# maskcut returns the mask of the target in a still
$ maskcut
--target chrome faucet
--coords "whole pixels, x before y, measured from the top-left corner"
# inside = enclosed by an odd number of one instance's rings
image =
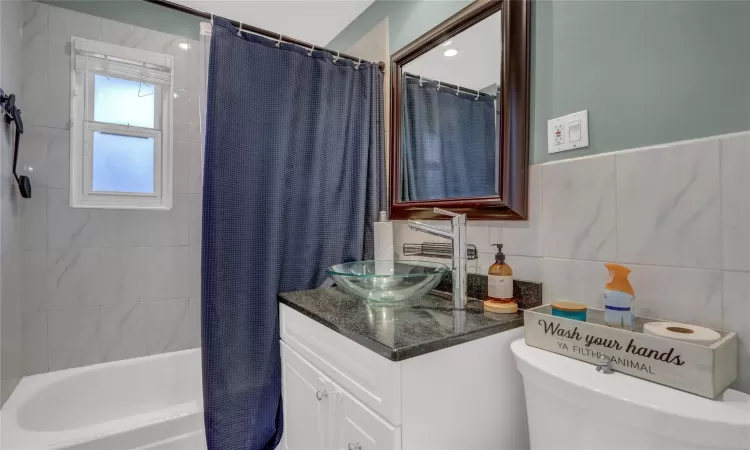
[[[449,230],[411,220],[408,221],[409,227],[414,230],[424,232],[432,235],[451,240],[453,253],[452,258],[452,286],[453,304],[454,310],[465,310],[468,302],[467,293],[467,215],[456,213],[438,208],[434,208],[434,213],[445,215],[451,217],[451,229]]]

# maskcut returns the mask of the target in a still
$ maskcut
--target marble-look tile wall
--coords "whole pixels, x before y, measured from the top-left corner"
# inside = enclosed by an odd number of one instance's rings
[[[0,238],[0,400],[0,407],[10,395],[22,376],[21,349],[22,345],[20,279],[20,268],[18,264],[21,248],[20,208],[23,201],[19,194],[12,172],[13,148],[15,126],[8,126],[3,119],[0,123],[0,219],[2,231]],[[0,66],[0,87],[8,94],[20,95],[21,75],[21,54],[20,50],[21,32],[22,4],[18,1],[1,1],[0,6],[0,55],[2,59]]]
[[[21,101],[26,127],[18,166],[32,179],[34,196],[20,204],[20,253],[22,357],[25,375],[200,346],[200,238],[202,175],[198,105],[201,61],[199,42],[35,2],[25,2],[23,12]],[[69,207],[69,153],[70,37],[81,37],[169,54],[175,57],[174,142],[174,208],[170,211],[73,209]]]
[[[530,220],[526,222],[470,222],[468,241],[482,252],[478,261],[470,261],[470,270],[486,274],[494,252],[489,244],[502,243],[517,278],[543,282],[545,302],[567,299],[583,302],[593,307],[603,308],[602,295],[607,276],[603,262],[622,262],[632,268],[631,281],[636,292],[637,314],[738,331],[740,338],[740,377],[734,387],[750,394],[750,132],[650,147],[532,166],[530,172]],[[395,247],[399,253],[404,243],[418,243],[432,240],[399,222],[395,228]]]

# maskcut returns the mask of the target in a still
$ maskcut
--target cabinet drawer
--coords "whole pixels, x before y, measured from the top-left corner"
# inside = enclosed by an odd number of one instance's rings
[[[331,330],[285,305],[280,304],[280,331],[282,340],[353,396],[386,419],[390,423],[397,425],[401,424],[401,379],[401,364],[388,360],[351,340]]]
[[[334,395],[334,408],[336,417],[335,421],[337,425],[334,440],[337,449],[346,450],[401,450],[401,429],[389,424],[379,417],[351,395],[333,383]]]

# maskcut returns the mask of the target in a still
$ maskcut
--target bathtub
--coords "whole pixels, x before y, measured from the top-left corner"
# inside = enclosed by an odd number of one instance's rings
[[[205,450],[202,398],[200,348],[176,352],[41,374],[23,378],[0,412],[1,429],[0,444],[3,450],[70,449],[75,450]]]

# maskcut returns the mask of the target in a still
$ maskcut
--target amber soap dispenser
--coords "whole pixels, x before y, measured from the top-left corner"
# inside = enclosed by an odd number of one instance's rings
[[[484,302],[484,308],[488,311],[500,313],[515,313],[518,309],[517,305],[513,300],[513,272],[511,267],[505,261],[505,256],[502,252],[502,244],[492,244],[498,247],[498,251],[495,256],[495,263],[490,266],[488,273],[488,300]]]

